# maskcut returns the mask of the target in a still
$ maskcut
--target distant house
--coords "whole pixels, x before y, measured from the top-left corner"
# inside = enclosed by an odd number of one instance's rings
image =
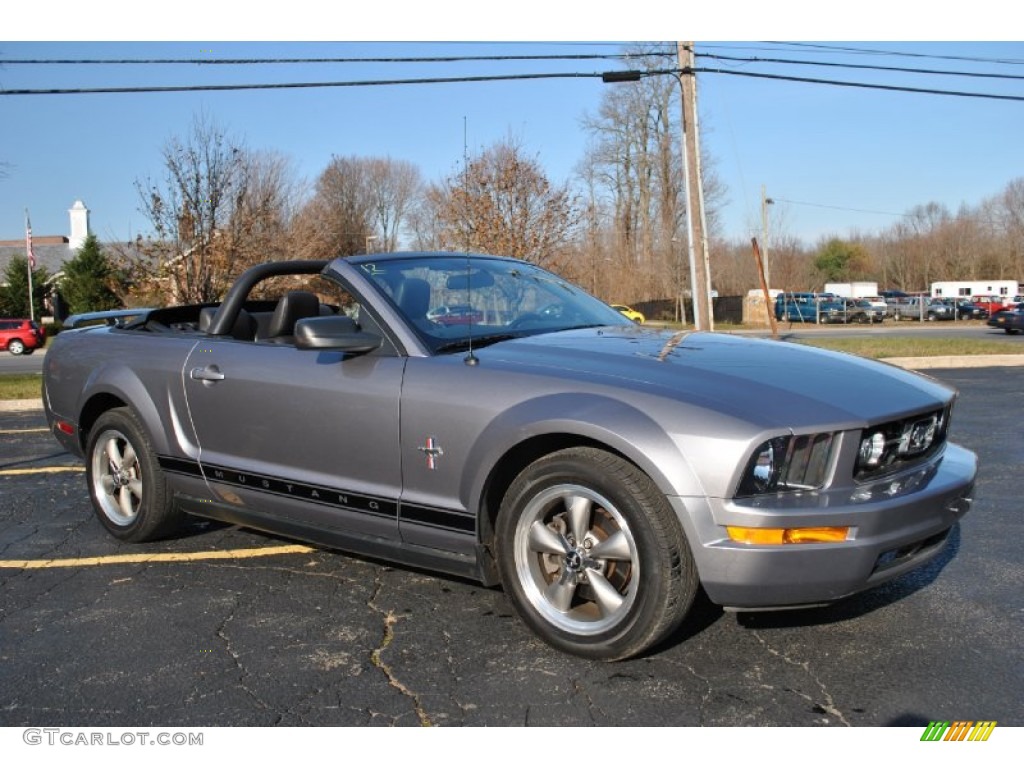
[[[68,210],[70,221],[69,235],[42,235],[33,233],[32,244],[37,268],[43,267],[51,277],[59,276],[65,263],[75,256],[89,234],[89,210],[80,199]],[[23,232],[19,238],[0,241],[0,276],[4,275],[12,258],[27,256],[25,236]]]
[[[1002,280],[953,281],[931,282],[931,293],[932,297],[949,298],[970,298],[976,296],[998,296],[1003,297],[1008,301],[1020,294],[1024,288],[1016,279]]]

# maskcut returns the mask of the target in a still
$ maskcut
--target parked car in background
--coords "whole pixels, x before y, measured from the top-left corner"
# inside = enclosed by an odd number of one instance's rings
[[[991,316],[987,321],[987,325],[991,327],[1004,330],[1008,334],[1014,335],[1024,329],[1024,303],[1019,303],[1012,307],[1000,311]]]
[[[995,295],[979,295],[971,298],[971,302],[977,306],[985,310],[990,317],[1003,310],[1011,303],[1007,297]]]
[[[942,320],[953,320],[954,316],[953,308],[936,299],[932,299],[928,297],[907,297],[888,301],[888,315],[897,321],[906,320],[937,321]]]
[[[613,660],[640,654],[671,637],[686,620],[700,590],[713,603],[740,611],[831,603],[954,553],[947,540],[969,508],[978,465],[974,454],[947,439],[957,392],[943,383],[884,363],[786,342],[640,326],[560,277],[527,262],[492,256],[445,253],[377,253],[325,261],[286,261],[253,266],[239,277],[218,306],[172,306],[146,312],[122,327],[69,328],[56,337],[44,361],[43,403],[51,433],[65,449],[84,459],[84,486],[99,522],[113,537],[135,544],[175,534],[189,513],[394,562],[500,585],[528,628],[556,648],[593,659]],[[457,290],[487,309],[486,324],[450,325],[426,319]],[[266,280],[298,276],[307,289],[257,301]]]
[[[775,316],[777,320],[795,323],[845,323],[847,313],[844,301],[808,292],[795,293],[789,292],[777,294],[775,305]]]
[[[863,297],[863,300],[868,302],[874,308],[880,310],[884,315],[888,316],[888,306],[884,298],[877,296],[871,297]]]
[[[987,309],[965,299],[957,299],[947,298],[938,300],[943,303],[952,308],[953,307],[955,319],[962,320],[980,320],[989,317],[989,313]]]
[[[441,306],[431,310],[426,316],[428,320],[441,325],[463,325],[478,324],[483,322],[484,316],[482,312],[469,305],[453,305],[449,306]]]
[[[847,299],[844,301],[845,311],[845,318],[847,323],[855,323],[870,324],[883,322],[886,316],[886,309],[884,303],[882,307],[875,306],[868,299]]]
[[[641,324],[645,323],[645,316],[640,312],[626,305],[618,304],[612,304],[611,307],[618,311],[626,317],[634,322]]]
[[[45,346],[45,331],[36,321],[28,319],[0,318],[0,350],[6,350],[13,355],[31,354],[37,349]]]
[[[887,302],[896,299],[909,298],[911,294],[898,290],[886,290],[878,292],[880,297]]]

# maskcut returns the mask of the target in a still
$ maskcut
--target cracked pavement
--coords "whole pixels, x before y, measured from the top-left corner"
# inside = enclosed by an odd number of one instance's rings
[[[590,662],[553,651],[527,631],[499,589],[321,550],[248,559],[137,563],[41,569],[0,568],[0,726],[522,726],[838,726],[921,725],[935,719],[988,719],[1020,727],[1024,659],[1019,640],[1024,619],[1024,575],[1018,545],[1024,524],[1019,513],[1019,468],[1024,462],[1018,421],[1021,385],[1003,370],[939,371],[963,391],[953,427],[954,439],[979,453],[981,471],[975,503],[940,560],[879,588],[825,609],[733,615],[700,600],[683,629],[648,657],[612,664]],[[146,552],[197,552],[277,546],[288,542],[234,527],[196,520],[182,537],[144,546],[114,541],[93,518],[82,473],[0,475],[0,560],[67,558]],[[45,432],[11,432],[44,426],[40,412],[0,413],[0,466],[32,467],[75,464]]]

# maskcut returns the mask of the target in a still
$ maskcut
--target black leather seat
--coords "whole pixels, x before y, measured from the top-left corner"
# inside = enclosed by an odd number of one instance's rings
[[[245,310],[241,308],[229,334],[232,338],[249,341],[254,340],[256,329],[256,320]],[[198,328],[201,332],[207,332],[219,307],[213,306],[200,309]]]
[[[274,343],[289,344],[294,344],[294,329],[296,322],[300,319],[319,316],[321,311],[318,296],[306,291],[290,291],[281,298],[276,307],[270,321],[267,340]]]

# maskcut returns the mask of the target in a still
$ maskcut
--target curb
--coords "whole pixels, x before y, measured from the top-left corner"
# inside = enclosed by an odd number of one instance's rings
[[[41,398],[37,399],[5,400],[0,400],[0,412],[15,412],[35,410],[42,410],[43,407]]]
[[[1024,366],[1024,355],[1009,355],[996,354],[992,355],[979,355],[916,357],[890,358],[883,358],[881,361],[912,370],[947,368],[954,369],[962,368],[1007,367]]]

